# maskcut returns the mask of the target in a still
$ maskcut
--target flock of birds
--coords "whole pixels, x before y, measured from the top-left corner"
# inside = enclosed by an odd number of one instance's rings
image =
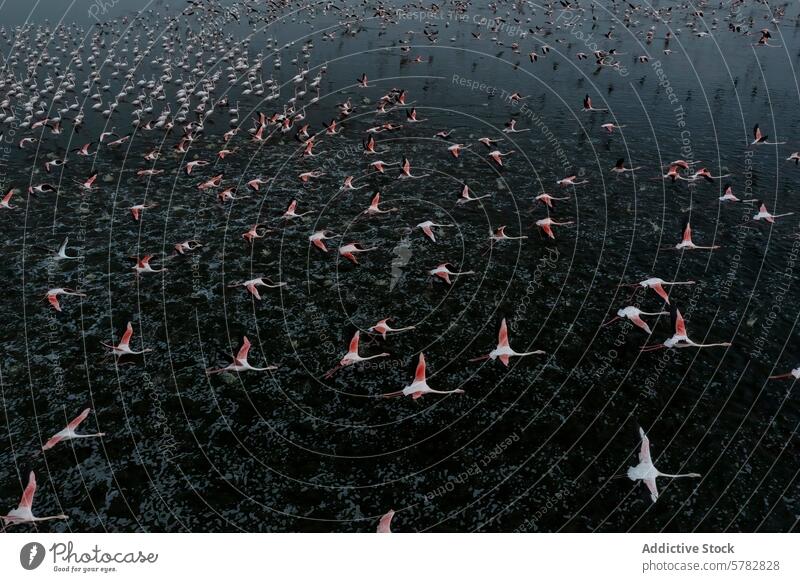
[[[348,89],[375,100],[372,113],[365,111],[360,100],[349,97],[331,108],[329,96],[321,93],[328,64],[311,65],[314,38],[283,45],[269,37],[264,52],[251,53],[251,38],[219,33],[227,24],[248,25],[254,30],[278,21],[286,13],[309,19],[318,14],[338,14],[338,26],[320,32],[321,41],[355,36],[376,22],[382,32],[391,26],[410,25],[389,2],[319,2],[304,7],[294,2],[245,0],[228,7],[213,0],[190,0],[182,12],[147,21],[152,14],[100,23],[89,31],[76,25],[0,27],[0,40],[4,46],[0,86],[0,124],[7,143],[14,127],[14,146],[37,160],[27,185],[17,175],[0,203],[0,219],[81,191],[97,196],[108,195],[94,163],[98,156],[130,153],[133,142],[148,144],[136,174],[145,183],[174,171],[193,181],[199,196],[214,197],[221,206],[266,193],[277,177],[227,174],[224,161],[280,147],[293,150],[306,169],[290,178],[298,190],[321,185],[331,188],[321,167],[326,142],[354,138],[348,123],[354,117],[376,120],[359,137],[364,163],[337,186],[341,193],[369,188],[376,178],[413,182],[428,177],[418,160],[396,154],[379,140],[386,134],[401,134],[410,127],[429,129],[429,137],[439,141],[442,155],[458,159],[467,148],[479,151],[501,171],[514,172],[514,149],[503,150],[503,137],[484,136],[472,142],[422,116],[420,96],[362,73]],[[488,31],[500,45],[498,30],[512,18],[524,28],[539,9],[547,22],[533,27],[509,48],[518,55],[528,43],[531,64],[547,58],[552,48],[543,38],[552,36],[560,9],[583,15],[583,23],[600,8],[590,2],[566,1],[537,8],[531,3],[492,3],[488,8],[496,15],[487,28],[477,28],[471,37],[477,41]],[[641,36],[648,46],[659,29],[667,25],[664,54],[669,55],[675,22],[687,20],[691,33],[701,38],[718,29],[719,19],[697,8],[709,3],[678,3],[663,8],[612,1],[606,9],[624,26],[634,28],[640,19],[654,22]],[[725,347],[731,343],[698,343],[690,339],[682,313],[665,288],[691,284],[695,281],[667,281],[654,276],[629,285],[634,289],[651,289],[667,307],[646,312],[632,305],[621,307],[610,323],[626,319],[649,335],[652,330],[643,317],[671,316],[673,334],[657,344],[642,346],[642,350]],[[547,215],[534,222],[546,238],[555,240],[557,228],[573,224],[576,219],[552,217],[556,205],[589,181],[572,175],[556,178],[552,184],[565,195],[542,192],[534,198]],[[308,243],[319,253],[334,252],[357,268],[362,257],[377,248],[347,239],[328,228],[307,232]],[[361,332],[387,339],[390,334],[413,332],[414,326],[392,326],[388,316],[365,330],[356,331],[338,365],[324,376],[328,379],[340,370],[389,355],[385,352],[365,356],[360,349]],[[644,482],[654,503],[658,497],[657,477],[700,477],[699,473],[666,474],[654,467],[647,435],[640,429],[639,463],[627,471],[629,479]],[[658,171],[658,180],[694,184],[724,180],[694,160],[677,159]],[[419,398],[463,393],[463,389],[438,389],[428,385],[426,353],[418,352],[415,375],[407,385],[383,396]],[[506,318],[498,322],[497,347],[472,361],[489,360],[509,367],[510,359],[543,355],[543,350],[514,351]],[[752,40],[757,47],[775,47],[770,41],[786,10],[777,6],[766,28],[759,30],[757,21],[729,22],[728,30]],[[37,517],[32,510],[37,478],[32,470],[19,505],[1,518],[7,525],[68,518],[65,514]],[[206,369],[208,374],[265,372],[278,369],[271,365],[254,366],[250,360],[251,341],[245,335],[228,365]],[[410,63],[425,61],[424,52],[413,43],[420,34],[431,44],[438,43],[441,25],[422,22],[400,44],[401,55]],[[77,439],[101,438],[105,434],[77,432],[93,411],[87,408],[41,446],[43,453]],[[116,361],[149,353],[151,348],[135,347],[133,322],[128,322],[121,337],[101,344]],[[733,183],[724,183],[721,203],[755,203],[754,221],[772,223],[793,213],[773,214],[762,201],[736,198]],[[59,313],[72,298],[86,298],[89,291],[63,286],[42,290],[49,307]],[[429,267],[428,276],[450,286],[474,272],[447,261]],[[134,257],[131,269],[137,277],[168,276],[167,267],[153,264],[160,258],[155,252]],[[261,290],[282,287],[288,283],[255,276],[236,284],[261,301]],[[303,223],[303,216],[317,211],[292,198],[279,218],[286,225]],[[460,207],[492,204],[492,193],[475,194],[466,182],[454,202]],[[360,212],[366,221],[393,212],[378,190]],[[175,268],[182,268],[178,258],[205,250],[204,241],[174,238]],[[422,218],[413,228],[433,243],[451,224]],[[719,245],[696,245],[688,221],[674,251],[715,251]],[[444,7],[409,5],[401,9],[469,13],[471,3],[451,0]],[[509,234],[505,225],[489,233],[488,246],[529,238],[524,233]],[[142,199],[127,206],[132,221],[141,222],[158,203]],[[620,52],[599,49],[593,54],[598,67],[620,68]],[[250,247],[275,229],[257,222],[240,235]],[[66,238],[48,259],[62,263],[81,260]],[[643,167],[628,167],[622,157],[608,171],[621,176],[643,172]],[[755,125],[751,147],[779,147]],[[600,119],[606,111],[585,95],[581,110]],[[512,116],[502,131],[509,135],[532,130]],[[279,82],[283,58],[296,49],[287,83]],[[378,532],[390,532],[394,510],[380,518]],[[612,135],[625,127],[603,119],[602,131]],[[272,59],[273,76],[264,80],[263,63]],[[527,99],[520,89],[508,98],[516,104]],[[800,378],[800,367],[774,378]],[[312,113],[326,116],[321,126],[308,121]],[[161,72],[149,77],[140,71],[147,65]],[[748,3],[740,0],[727,8],[728,14]],[[800,163],[800,152],[793,152],[786,160]],[[617,32],[611,29],[603,36],[610,42]],[[647,63],[647,54],[634,60]],[[580,51],[577,60],[590,58]]]

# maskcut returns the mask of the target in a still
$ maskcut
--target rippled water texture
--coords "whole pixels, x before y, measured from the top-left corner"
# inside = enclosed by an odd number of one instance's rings
[[[437,13],[392,2],[341,2],[301,9],[299,3],[250,3],[148,4],[132,1],[75,4],[65,16],[37,5],[26,26],[22,4],[1,5],[5,115],[17,118],[3,125],[2,186],[19,190],[0,214],[2,234],[0,512],[15,508],[31,469],[38,478],[35,512],[70,516],[38,526],[41,531],[374,531],[380,516],[394,508],[394,531],[791,531],[799,527],[798,400],[794,381],[767,379],[798,366],[799,166],[785,158],[800,147],[797,73],[800,39],[797,3],[780,8],[755,2],[712,2],[692,8],[657,0],[663,21],[643,4],[582,1],[574,6],[445,2]],[[640,351],[673,335],[669,316],[649,316],[652,338],[628,321],[605,324],[626,304],[656,313],[665,307],[653,290],[618,286],[650,278],[697,283],[668,289],[695,342],[733,342],[729,348]],[[637,461],[640,425],[648,433],[654,462],[665,473],[702,473],[701,479],[659,480],[661,497],[653,504],[644,485],[624,476]],[[424,351],[430,387],[466,393],[389,400],[381,396],[410,384],[419,353]],[[507,319],[513,349],[546,353],[510,361],[469,361],[493,350],[502,317]],[[43,454],[42,444],[87,406],[94,409],[80,430],[105,438],[65,441]],[[204,370],[226,365],[246,334],[253,343],[249,363],[274,371],[207,375]],[[676,159],[695,160],[721,180],[662,181],[666,165]],[[265,144],[251,141],[258,112],[285,114],[305,114],[286,134],[269,124]],[[758,205],[718,201],[729,182],[740,199],[761,199],[773,214],[797,212],[771,224],[751,221]],[[390,354],[326,377],[360,328],[360,355]],[[133,348],[154,351],[115,361],[101,342],[118,343],[128,321],[134,325]],[[207,91],[204,127],[184,154],[175,150],[203,95]],[[62,134],[19,126],[34,90],[33,121],[62,114]],[[254,297],[232,284],[257,277],[287,284]],[[60,314],[41,298],[53,287],[78,288],[86,297],[62,297]],[[377,155],[362,153],[367,129],[389,122],[403,127],[375,134]],[[455,271],[475,271],[446,284],[427,273],[444,261]],[[415,327],[382,339],[365,330],[387,316],[394,327]],[[354,240],[369,248],[354,266],[336,251]],[[721,249],[675,251],[689,219],[695,243]],[[305,157],[296,130],[307,123],[319,157]],[[479,137],[500,138],[503,168],[491,160]],[[309,244],[308,236],[322,228],[332,232],[327,254]],[[148,254],[163,272],[134,274],[135,258]],[[784,145],[749,145],[754,124]],[[101,130],[132,137],[118,148],[97,143]],[[375,106],[393,88],[404,89],[406,105]],[[145,129],[169,106],[173,130]],[[52,102],[64,74],[74,75],[75,90]],[[559,223],[552,241],[535,224],[548,215]],[[190,110],[180,122],[177,92],[186,83]],[[224,160],[217,155],[232,124],[240,127]],[[266,235],[249,246],[241,235],[258,222]],[[66,236],[75,262],[51,259]],[[489,234],[501,226],[518,239],[489,244]],[[376,191],[387,214],[363,215]],[[427,219],[439,224],[432,243],[416,225]],[[203,246],[176,256],[173,245],[193,238]],[[561,189],[555,182],[571,174],[588,184]],[[551,210],[534,199],[544,190],[559,198]],[[419,179],[397,179],[404,156]],[[244,184],[255,177],[275,178],[255,193]],[[480,201],[456,205],[465,183]],[[224,173],[221,187],[199,190],[197,184]],[[46,174],[44,163],[67,154],[67,164]],[[27,187],[45,182],[58,191],[26,195]],[[74,133],[74,102],[85,112],[84,126]],[[771,30],[770,47],[755,47],[762,27]],[[157,203],[134,222],[130,206]],[[237,200],[220,203],[217,193],[235,187]],[[293,199],[302,218],[280,218]],[[313,169],[325,174],[304,184],[297,176]],[[582,112],[586,94],[604,112]],[[379,158],[390,165],[382,175],[368,165]],[[323,126],[335,118],[342,132],[330,136]],[[619,157],[633,173],[610,172]],[[185,175],[190,159],[211,162]],[[446,149],[455,142],[466,146],[456,159]],[[70,151],[91,141],[89,158]],[[343,119],[338,105],[348,100],[354,111]],[[93,64],[100,75],[83,95]],[[101,113],[124,92],[110,119]],[[17,142],[27,135],[41,140],[20,149]],[[77,184],[97,172],[92,191]],[[511,117],[520,133],[502,132]],[[358,190],[339,189],[348,175]],[[592,51],[606,51],[600,68]],[[420,123],[407,122],[412,106]]]

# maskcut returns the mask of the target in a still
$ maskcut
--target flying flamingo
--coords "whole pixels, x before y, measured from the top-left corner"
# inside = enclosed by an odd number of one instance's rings
[[[602,325],[608,325],[620,319],[628,319],[637,326],[650,334],[652,333],[650,328],[646,322],[640,317],[643,315],[651,315],[655,316],[662,315],[667,315],[670,313],[665,311],[657,312],[644,312],[633,306],[628,306],[617,311],[617,316]]]
[[[157,273],[166,271],[166,268],[154,269],[150,264],[150,260],[152,260],[155,255],[146,255],[142,258],[137,260],[137,264],[132,269],[136,271],[137,276],[142,273]]]
[[[759,213],[753,216],[753,220],[756,221],[765,220],[770,223],[774,223],[775,219],[778,218],[793,215],[793,212],[775,215],[771,214],[767,209],[765,204],[759,201]]]
[[[401,179],[410,178],[416,179],[429,176],[429,174],[413,175],[411,172],[411,166],[410,161],[405,156],[402,161],[401,168],[401,174],[397,177]]]
[[[32,509],[33,502],[37,486],[36,481],[35,474],[32,470],[29,475],[28,483],[17,508],[11,511],[6,515],[0,517],[6,524],[15,524],[30,523],[54,520],[68,519],[68,516],[62,514],[44,517],[38,517],[33,514]]]
[[[331,377],[339,370],[348,366],[362,362],[382,357],[386,357],[391,354],[385,352],[374,355],[373,356],[363,357],[358,354],[360,338],[360,331],[356,331],[349,344],[348,351],[340,361],[338,365],[326,373],[324,377],[326,379]]]
[[[455,225],[449,224],[441,224],[435,223],[429,220],[423,222],[416,225],[418,228],[422,229],[424,233],[432,242],[436,242],[435,236],[432,228],[437,227],[451,227]]]
[[[59,295],[86,297],[84,293],[67,288],[52,288],[46,293],[45,298],[57,312],[62,312],[61,307],[58,299]]]
[[[511,155],[515,152],[513,150],[506,152],[501,152],[498,150],[494,150],[487,155],[499,166],[505,166],[501,158]]]
[[[324,242],[324,241],[339,237],[342,235],[333,235],[331,231],[325,230],[321,230],[315,232],[309,236],[309,241],[316,247],[324,252],[328,253],[328,249]]]
[[[555,239],[555,237],[551,227],[554,226],[568,225],[573,224],[573,221],[559,222],[554,221],[549,217],[544,218],[536,221],[536,225],[544,231],[550,239]]]
[[[261,277],[238,283],[231,283],[228,287],[236,287],[238,286],[245,287],[250,294],[258,300],[262,299],[257,288],[260,286],[269,289],[282,287],[288,285],[285,282],[273,283],[268,278],[266,283]]]
[[[588,183],[588,180],[576,181],[577,177],[575,174],[570,176],[566,177],[557,181],[556,184],[563,188],[563,187],[580,185]]]
[[[452,145],[447,148],[448,152],[455,158],[459,158],[461,149],[469,149],[470,146],[456,143]]]
[[[493,360],[498,359],[508,368],[510,357],[522,357],[532,355],[539,355],[547,353],[541,350],[520,353],[513,350],[510,346],[506,320],[504,317],[501,322],[498,338],[498,343],[496,348],[486,355],[471,359],[470,361],[481,361],[487,359]]]
[[[625,127],[624,125],[616,125],[612,123],[608,123],[601,125],[601,128],[605,130],[610,134],[614,132],[615,129],[621,129]]]
[[[583,101],[583,111],[588,112],[590,111],[595,112],[605,112],[609,110],[605,109],[595,108],[592,105],[592,101],[588,94],[586,94]]]
[[[4,196],[0,202],[0,208],[7,209],[13,209],[17,207],[10,204],[11,198],[19,191],[12,187]]]
[[[456,203],[460,205],[470,202],[477,201],[481,199],[490,197],[490,194],[474,197],[471,194],[470,187],[466,184],[464,184],[461,194],[459,198]]]
[[[642,168],[640,166],[631,168],[627,168],[624,166],[625,160],[624,158],[619,158],[616,162],[614,167],[611,168],[611,171],[619,174],[623,174],[629,172],[634,172]]]
[[[379,208],[380,202],[380,192],[376,192],[371,201],[370,206],[361,214],[368,215],[373,215],[384,214],[399,210],[397,208],[383,209]]]
[[[673,307],[671,314],[674,331],[674,335],[666,340],[662,344],[658,344],[641,348],[641,351],[648,352],[664,348],[668,349],[693,347],[697,348],[720,347],[727,347],[731,345],[729,342],[713,343],[707,344],[699,344],[689,339],[687,333],[684,319],[677,307]]]
[[[193,239],[174,244],[175,252],[182,255],[187,252],[191,252],[202,246],[200,242]]]
[[[264,371],[276,370],[278,366],[268,366],[260,368],[252,366],[248,361],[248,356],[251,344],[247,336],[243,336],[243,342],[237,354],[232,357],[232,362],[228,365],[222,368],[214,369],[207,369],[207,374],[216,374],[226,372]]]
[[[640,452],[638,456],[639,460],[639,464],[634,467],[628,467],[627,476],[633,481],[642,480],[649,490],[652,501],[655,502],[658,498],[658,493],[656,481],[657,477],[682,478],[686,477],[693,478],[698,478],[702,476],[696,473],[678,474],[669,474],[661,473],[653,464],[651,457],[649,445],[649,440],[641,427],[639,431],[642,440]]]
[[[91,407],[81,411],[81,414],[68,423],[65,428],[51,437],[42,448],[43,451],[50,450],[60,442],[73,439],[89,438],[93,438],[105,436],[105,433],[81,434],[75,432],[79,425],[87,418],[91,411]]]
[[[402,396],[410,396],[415,400],[427,394],[445,394],[464,393],[463,389],[456,389],[445,391],[436,390],[429,387],[426,378],[426,364],[424,354],[420,353],[417,366],[416,367],[414,381],[410,384],[399,391],[385,394],[384,397],[388,398]]]
[[[491,244],[505,240],[521,240],[529,238],[525,235],[519,236],[510,236],[505,233],[506,226],[504,225],[497,228],[495,232],[490,232],[490,236],[489,236]]]
[[[67,247],[69,240],[67,236],[64,241],[59,248],[54,259],[59,260],[75,260],[83,258],[78,256],[71,256],[67,254]]]
[[[130,348],[130,342],[133,336],[133,330],[132,323],[128,322],[124,333],[120,341],[116,346],[108,343],[101,342],[102,345],[112,350],[112,354],[116,357],[121,357],[127,355],[137,355],[152,351],[152,349],[143,349],[140,351],[135,351]]]
[[[286,220],[297,218],[304,216],[313,212],[314,211],[308,211],[301,213],[296,213],[297,201],[295,198],[290,203],[286,211],[283,213],[282,218]]]
[[[668,304],[670,303],[669,298],[663,286],[682,285],[691,285],[695,284],[695,281],[673,281],[669,282],[659,278],[653,277],[655,278],[649,278],[638,283],[630,284],[623,284],[619,286],[634,287],[651,288]]]
[[[756,124],[753,129],[753,133],[754,139],[750,145],[782,145],[787,142],[767,142],[769,135],[763,135],[760,129],[759,124]]]
[[[372,251],[377,249],[379,247],[364,248],[360,248],[360,243],[354,242],[341,246],[339,249],[339,254],[353,263],[358,265],[358,261],[356,257],[357,253],[367,252]]]
[[[682,250],[686,249],[695,250],[714,250],[721,247],[717,245],[713,246],[699,246],[694,244],[692,240],[692,230],[689,222],[687,222],[683,232],[682,240],[673,247],[665,247],[665,249],[669,249]]]
[[[396,333],[410,330],[415,329],[415,326],[410,326],[399,328],[393,328],[388,325],[388,321],[392,320],[394,318],[390,317],[381,320],[373,326],[370,327],[366,330],[371,333],[375,333],[380,334],[385,341],[387,333],[391,332]]]
[[[550,208],[554,208],[553,207],[552,201],[556,200],[557,201],[564,201],[569,200],[569,197],[554,197],[547,193],[543,193],[535,197],[535,200],[541,202]]]
[[[438,277],[443,280],[448,284],[451,284],[450,276],[470,275],[475,273],[474,271],[458,272],[453,272],[449,270],[448,266],[452,266],[452,263],[442,263],[435,268],[429,271],[430,275]]]

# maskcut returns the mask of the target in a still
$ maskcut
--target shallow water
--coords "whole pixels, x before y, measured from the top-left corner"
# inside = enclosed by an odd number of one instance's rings
[[[252,59],[274,37],[278,46],[303,38],[285,51],[278,71],[267,57],[263,74],[282,83],[281,100],[266,104],[221,80],[216,92],[239,102],[241,125],[236,154],[186,177],[183,157],[172,149],[181,132],[137,131],[128,146],[89,158],[71,157],[62,174],[44,174],[43,161],[96,137],[106,121],[87,104],[87,126],[76,136],[69,129],[23,152],[8,143],[2,167],[4,190],[50,180],[60,192],[13,198],[16,209],[0,211],[6,253],[0,269],[5,291],[0,302],[4,426],[0,451],[0,504],[13,508],[30,469],[38,474],[37,512],[69,514],[70,520],[45,524],[49,531],[374,531],[379,516],[394,507],[396,531],[795,531],[800,513],[797,430],[800,412],[793,382],[766,380],[797,366],[798,216],[741,227],[756,211],[747,204],[719,204],[723,183],[730,181],[737,196],[763,199],[773,213],[799,212],[798,167],[784,159],[797,148],[798,7],[790,6],[772,40],[782,48],[752,48],[753,39],[727,31],[724,8],[711,38],[693,36],[685,9],[673,21],[672,55],[663,55],[663,23],[651,45],[643,42],[650,18],[628,31],[618,21],[612,41],[603,36],[617,16],[606,2],[594,8],[598,46],[618,49],[625,72],[574,59],[592,30],[591,11],[574,28],[545,24],[570,15],[511,11],[506,21],[546,27],[548,35],[493,33],[479,22],[491,12],[471,5],[463,18],[400,16],[384,28],[368,9],[356,35],[324,40],[319,33],[338,22],[338,13],[288,18],[255,35],[248,48]],[[274,112],[293,94],[294,59],[306,37],[311,38],[310,78],[327,62],[319,103],[305,110],[314,132],[337,115],[336,104],[350,98],[356,109],[339,136],[319,136],[319,158],[305,159],[291,133],[256,148],[245,135],[254,111]],[[729,349],[640,351],[648,336],[627,322],[601,326],[630,301],[630,289],[617,286],[651,277],[698,282],[671,291],[696,342],[733,342]],[[405,123],[404,108],[376,117],[374,105],[391,87],[403,87],[424,123],[377,135],[379,158],[395,164],[407,155],[419,180],[396,180],[397,167],[375,175],[360,148],[365,129],[388,120]],[[702,480],[660,480],[661,498],[653,505],[643,485],[622,477],[638,451],[638,425],[647,430],[656,464],[665,472],[699,472]],[[345,353],[351,334],[389,316],[412,331],[361,342],[361,354],[389,352],[390,356],[322,378]],[[466,394],[416,400],[379,397],[409,384],[419,351],[426,354],[431,387],[466,390]],[[670,160],[693,157],[725,179],[692,187],[653,180]],[[261,193],[223,205],[196,184],[223,171],[227,186],[261,176],[276,177]],[[71,441],[41,456],[40,445],[87,405],[96,411],[81,429],[107,433],[103,440]],[[253,343],[250,363],[280,365],[273,373],[206,376],[203,369],[225,364],[246,333]],[[377,250],[360,255],[357,267],[337,256],[338,238],[327,255],[308,245],[308,235],[322,227]],[[548,353],[502,363],[468,361],[494,348],[500,318],[508,318],[513,348]],[[187,157],[214,160],[230,115],[220,108]],[[155,350],[116,366],[99,342],[118,341],[127,321],[135,323],[134,345]],[[545,239],[534,224],[548,212],[532,199],[543,190],[571,199],[556,202],[551,217],[576,224],[555,228],[556,241]],[[477,273],[447,286],[429,278],[427,271],[444,261]],[[258,276],[288,283],[256,301],[234,282]],[[659,250],[678,243],[685,220],[691,219],[695,243],[722,246],[717,252]],[[64,298],[58,315],[41,298],[49,287],[79,287],[87,298]],[[498,149],[514,151],[501,170],[487,159],[480,137],[504,138]],[[154,253],[167,271],[135,277],[130,256]],[[137,178],[145,153],[162,145],[159,177]],[[67,235],[81,261],[53,263],[48,257]],[[398,42],[425,23],[440,30],[435,45],[418,32],[407,55]],[[433,133],[451,128],[450,140],[473,145],[454,160]],[[754,123],[787,145],[748,148]],[[487,247],[488,233],[501,225],[528,238]],[[256,221],[274,230],[250,248],[240,237]],[[672,335],[668,317],[650,318],[654,344]],[[368,218],[361,214],[377,190],[390,214]],[[133,107],[125,102],[108,125],[127,133]],[[172,245],[193,237],[204,246],[190,255],[172,257]],[[427,219],[455,226],[437,229],[436,244],[413,226]],[[635,295],[642,310],[660,311],[662,304],[650,290]],[[455,204],[464,183],[487,200],[462,206]],[[286,223],[279,218],[293,198],[308,216]],[[761,7],[747,5],[740,17],[754,16],[754,31],[768,25]],[[575,173],[590,184],[561,191],[554,181]],[[126,208],[143,201],[159,203],[135,223]],[[642,170],[618,177],[608,171],[619,157]],[[99,172],[97,191],[83,192],[72,181]],[[321,167],[326,176],[302,185],[297,175]],[[585,93],[609,113],[581,112]],[[503,135],[503,124],[514,114],[523,133]],[[544,43],[551,52],[532,64],[526,53]],[[365,189],[338,192],[348,174]],[[356,89],[355,78],[365,70],[373,87]],[[625,127],[609,136],[599,127],[610,120]],[[516,90],[527,97],[517,106],[502,97]],[[141,74],[147,79],[161,71],[148,64]],[[119,91],[121,79],[113,79],[109,99]],[[635,62],[646,51],[651,63]]]

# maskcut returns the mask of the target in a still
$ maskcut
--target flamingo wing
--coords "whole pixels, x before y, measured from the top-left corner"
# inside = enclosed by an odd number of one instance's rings
[[[651,335],[651,330],[646,322],[637,314],[630,317],[631,322]]]
[[[127,322],[126,330],[122,337],[120,344],[123,345],[128,345],[133,335],[133,331],[132,322]]]
[[[639,455],[639,461],[646,463],[651,463],[650,445],[649,440],[642,428],[639,429],[641,440],[642,440]]]
[[[655,478],[649,478],[644,480],[645,484],[649,490],[651,495],[651,499],[654,503],[658,498],[658,492]]]
[[[415,382],[426,382],[426,364],[424,354],[420,353],[417,366],[415,372]]]
[[[394,510],[389,510],[385,515],[380,518],[379,524],[377,528],[377,533],[391,533],[390,525],[395,513]]]
[[[74,430],[87,418],[91,411],[91,408],[87,408],[81,412],[78,416],[68,423],[67,428],[70,430]]]
[[[675,320],[675,333],[682,336],[686,336],[686,328],[684,319],[680,311],[676,309]]]
[[[239,350],[236,357],[236,361],[246,361],[248,357],[249,350],[251,346],[251,342],[249,340],[247,336],[243,336],[243,340],[242,345]]]
[[[348,351],[350,353],[358,353],[359,344],[360,336],[360,332],[356,331],[349,344]]]
[[[498,339],[498,347],[509,347],[509,342],[507,326],[506,320],[504,317],[501,322]]]
[[[652,286],[652,287],[655,292],[668,304],[669,304],[669,298],[661,283],[658,283]]]
[[[59,301],[58,296],[54,294],[48,294],[47,299],[50,304],[56,311],[60,312],[61,310],[60,304]]]
[[[257,288],[254,284],[251,283],[246,285],[247,290],[257,299],[260,301],[261,297]]]
[[[63,435],[62,437],[60,432],[50,438],[43,446],[41,450],[46,451],[52,449],[56,445],[63,440]]]
[[[25,508],[32,509],[33,501],[37,486],[35,474],[32,470],[29,475],[29,480],[27,485],[24,491],[21,499],[19,504],[19,508]]]

